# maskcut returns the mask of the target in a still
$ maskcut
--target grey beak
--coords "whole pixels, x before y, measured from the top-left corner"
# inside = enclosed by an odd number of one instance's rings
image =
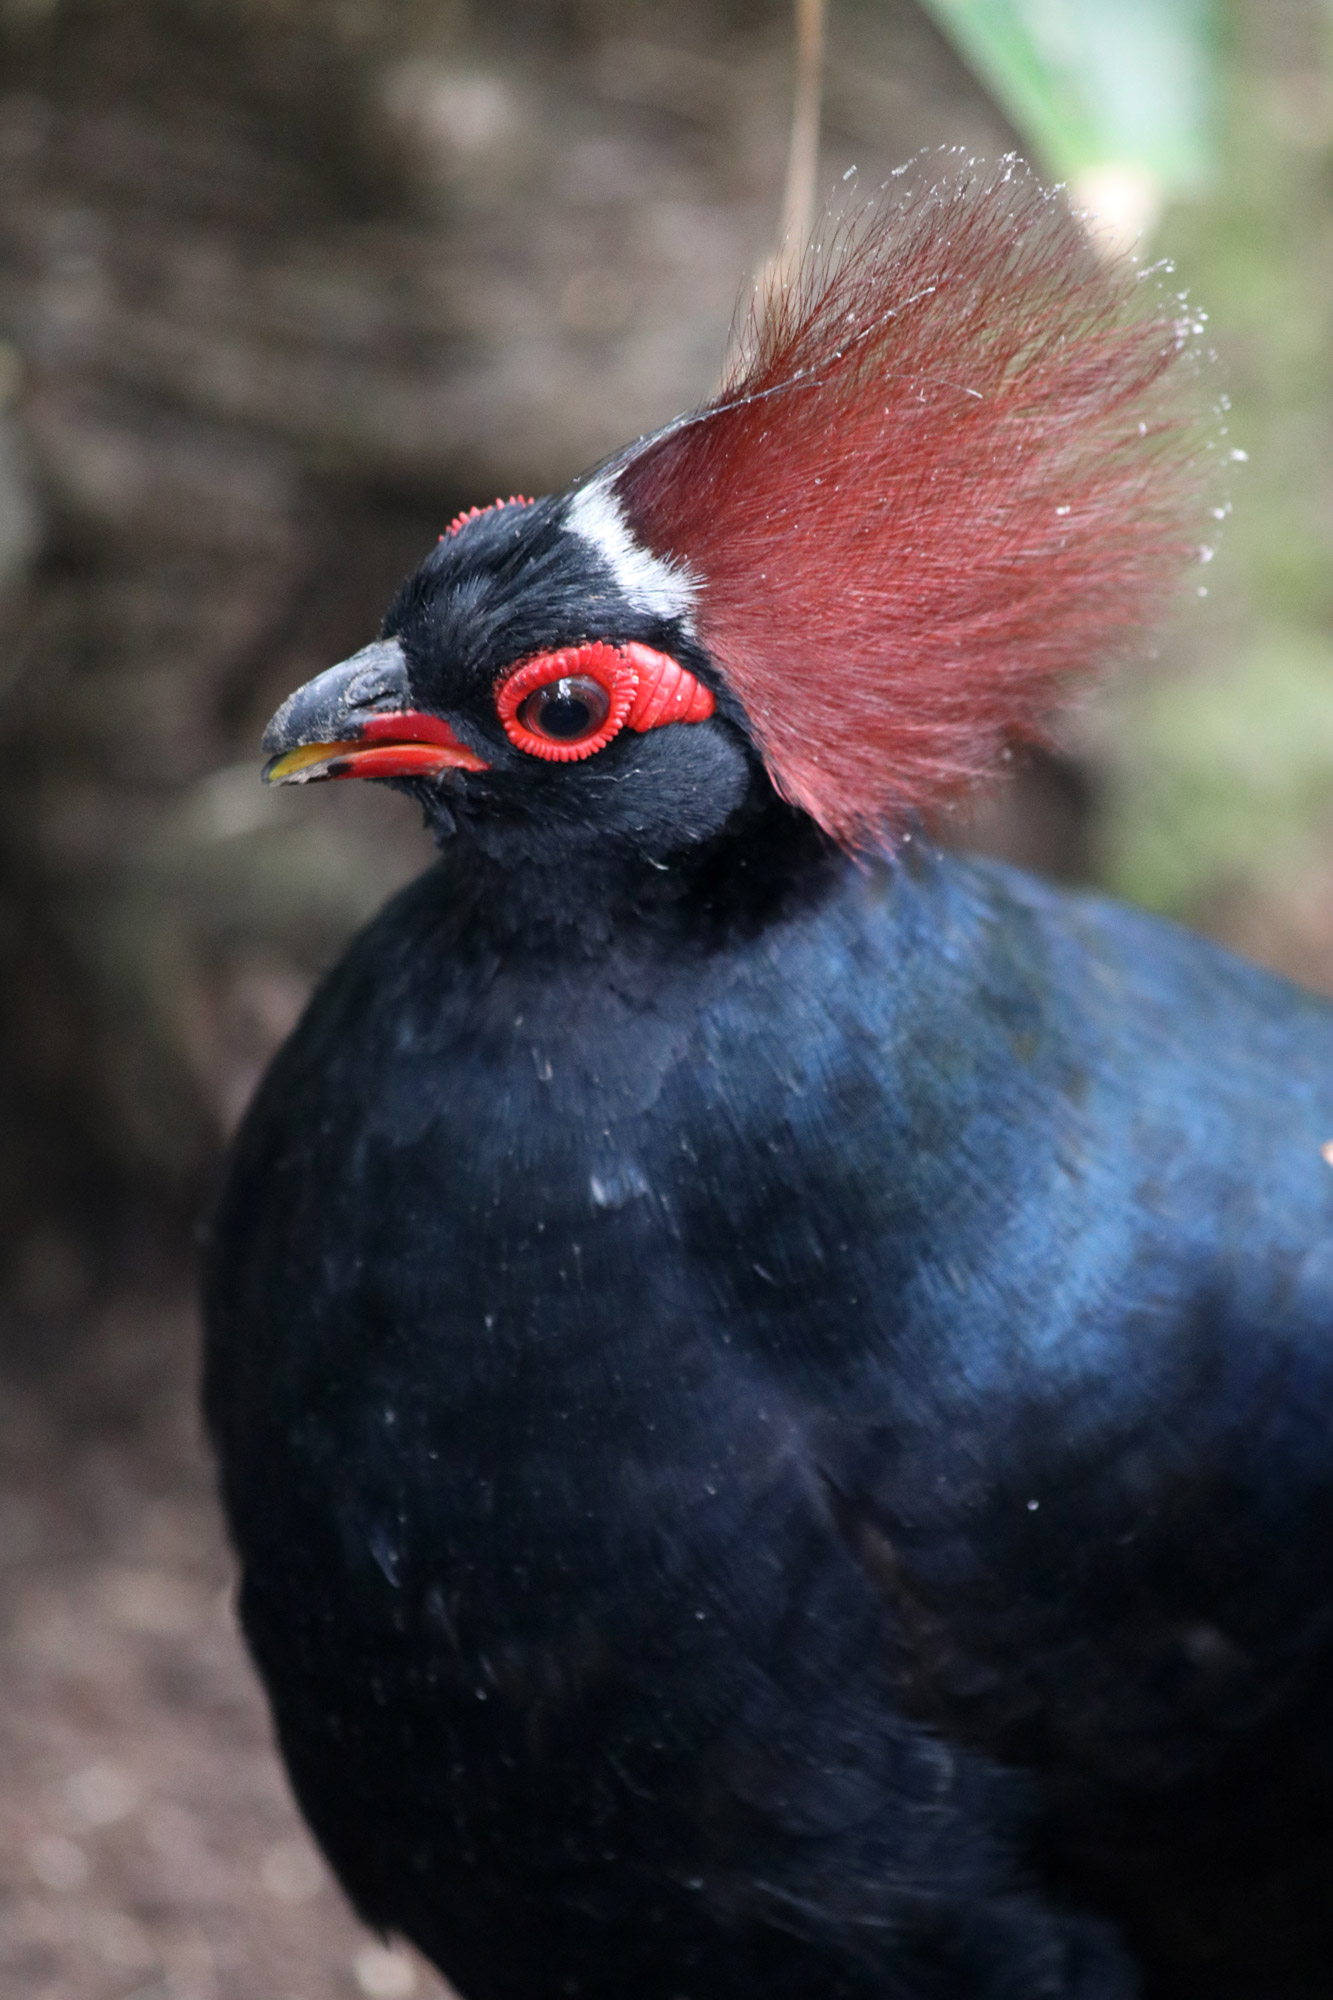
[[[406,659],[397,639],[375,641],[346,660],[332,666],[293,692],[275,713],[264,732],[261,749],[271,757],[314,743],[347,741],[357,737],[366,718],[377,713],[410,710],[414,704],[408,684]]]

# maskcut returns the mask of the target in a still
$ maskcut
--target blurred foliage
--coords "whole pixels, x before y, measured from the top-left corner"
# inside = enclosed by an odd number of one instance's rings
[[[1275,624],[1252,646],[1204,676],[1143,682],[1130,715],[1135,745],[1128,783],[1116,815],[1114,861],[1119,887],[1164,909],[1186,909],[1223,878],[1301,865],[1333,796],[1333,645],[1295,624]]]
[[[1202,184],[1211,165],[1214,81],[1218,50],[1218,28],[1214,0],[923,0],[923,4],[955,41],[1048,171],[1068,179],[1110,162],[1142,168],[1169,192]]]
[[[1234,5],[1230,24],[1220,171],[1208,198],[1169,209],[1155,245],[1171,257],[1193,300],[1207,307],[1228,402],[1222,448],[1245,454],[1230,482],[1235,511],[1218,538],[1218,560],[1204,572],[1195,617],[1183,617],[1159,673],[1136,676],[1120,688],[1107,721],[1112,780],[1104,838],[1104,875],[1115,891],[1159,908],[1203,918],[1239,894],[1281,898],[1301,871],[1327,867],[1327,835],[1333,831],[1333,169],[1333,14],[1313,0],[1275,0],[1275,5]]]

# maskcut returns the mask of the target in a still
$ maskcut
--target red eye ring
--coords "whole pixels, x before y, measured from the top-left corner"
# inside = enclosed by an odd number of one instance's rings
[[[535,656],[514,669],[496,692],[498,716],[510,741],[521,750],[547,761],[580,761],[596,753],[619,732],[629,714],[638,688],[638,675],[625,653],[599,642]],[[600,723],[582,738],[564,739],[539,734],[520,718],[519,710],[535,692],[560,680],[591,679],[604,689],[610,705]]]
[[[597,753],[626,725],[641,732],[672,722],[702,722],[715,712],[714,694],[673,658],[633,641],[619,648],[596,640],[531,657],[514,668],[500,684],[495,697],[498,717],[511,743],[527,753],[547,761],[566,762],[581,761]],[[608,711],[584,737],[562,738],[540,734],[519,713],[534,693],[556,681],[593,679],[608,696]]]

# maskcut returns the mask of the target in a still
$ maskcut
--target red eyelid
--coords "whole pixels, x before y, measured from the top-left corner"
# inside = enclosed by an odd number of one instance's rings
[[[526,752],[549,761],[580,761],[598,752],[624,725],[642,732],[670,723],[704,721],[715,712],[714,694],[675,659],[634,641],[616,648],[604,642],[590,642],[531,657],[511,670],[496,692],[497,713],[510,741]],[[537,736],[519,720],[517,711],[527,696],[542,686],[577,675],[595,678],[610,696],[610,711],[595,733],[578,742],[558,742]]]

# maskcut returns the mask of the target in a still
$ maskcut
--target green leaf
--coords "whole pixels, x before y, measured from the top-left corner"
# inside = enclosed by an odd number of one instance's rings
[[[1215,0],[923,0],[923,4],[956,44],[1047,169],[1064,180],[1107,165],[1136,167],[1151,176],[1164,193],[1189,192],[1205,180],[1210,170],[1219,36]]]

